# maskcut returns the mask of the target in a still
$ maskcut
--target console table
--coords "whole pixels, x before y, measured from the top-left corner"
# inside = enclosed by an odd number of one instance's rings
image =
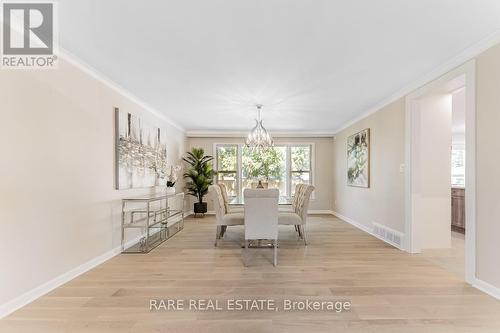
[[[122,199],[122,211],[121,224],[122,230],[121,239],[122,253],[147,253],[183,229],[184,225],[184,193],[173,194],[157,193],[156,194],[127,198]],[[138,230],[142,233],[138,241],[129,247],[125,242],[126,231]]]

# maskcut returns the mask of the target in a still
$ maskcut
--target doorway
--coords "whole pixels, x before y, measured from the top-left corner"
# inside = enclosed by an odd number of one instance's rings
[[[456,169],[452,171],[452,155],[457,149],[450,149],[456,141],[452,135],[454,98],[459,98],[463,94],[465,131],[461,148],[467,152],[464,156],[465,176],[463,180],[465,208],[464,221],[465,236],[462,243],[465,260],[463,273],[465,281],[472,284],[475,280],[475,151],[475,62],[472,60],[419,89],[406,97],[406,154],[405,159],[406,171],[406,200],[405,249],[411,253],[420,253],[427,248],[452,248],[452,242],[452,220],[452,176],[455,181],[461,181]],[[453,236],[458,237],[454,232]]]

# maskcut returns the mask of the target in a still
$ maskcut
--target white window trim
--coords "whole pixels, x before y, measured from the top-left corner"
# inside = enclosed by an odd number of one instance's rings
[[[214,143],[213,146],[213,169],[218,172],[218,163],[217,146],[237,146],[237,154],[236,175],[237,180],[236,185],[236,192],[240,194],[241,182],[241,162],[240,143],[238,142],[229,142],[225,143]],[[215,177],[216,182],[218,182],[218,177]]]
[[[452,144],[452,153],[457,150],[459,151],[463,151],[463,152],[466,157],[466,151],[465,144]],[[453,181],[454,176],[453,172],[453,168],[452,171],[452,184],[450,184],[454,187],[463,187],[466,185],[464,184],[454,184]],[[466,170],[464,173],[459,176],[463,176],[465,180],[466,172]],[[464,164],[465,164],[466,158],[464,158]],[[465,169],[465,165],[464,166]]]
[[[286,152],[285,163],[286,171],[285,171],[287,183],[287,196],[291,198],[291,146],[311,146],[310,169],[310,184],[315,186],[316,164],[316,148],[314,142],[286,142],[275,142],[275,146],[279,147],[282,146],[286,147]],[[238,141],[232,142],[213,142],[214,170],[218,171],[217,148],[219,146],[237,146],[237,182],[236,186],[238,195],[242,195],[241,191],[242,189],[242,148],[246,145]],[[315,191],[312,191],[311,200],[315,201]]]

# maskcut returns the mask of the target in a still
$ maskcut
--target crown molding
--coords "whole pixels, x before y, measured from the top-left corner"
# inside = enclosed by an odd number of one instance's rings
[[[186,137],[199,137],[222,138],[243,138],[248,135],[248,131],[236,131],[214,130],[195,130],[191,131],[187,130],[186,133]],[[334,132],[330,131],[271,131],[270,129],[269,133],[274,137],[317,137],[334,138]]]
[[[451,70],[467,62],[500,42],[500,31],[499,29],[477,43],[466,49],[459,54],[435,69],[394,93],[358,116],[350,120],[335,130],[327,131],[272,131],[273,137],[331,137],[367,117],[381,110],[381,109],[445,74]],[[60,56],[65,60],[72,64],[122,95],[126,97],[147,111],[185,133],[187,137],[244,137],[248,134],[243,131],[210,130],[206,131],[200,130],[187,130],[177,123],[154,108],[83,61],[68,51],[60,48]]]
[[[476,57],[490,48],[500,43],[500,31],[499,29],[485,38],[464,50],[459,54],[441,65],[430,72],[409,84],[375,105],[360,115],[352,119],[332,132],[336,134],[353,125],[359,121],[381,110],[381,109],[427,84],[437,79],[453,69],[462,65],[468,61]]]
[[[329,131],[273,131],[272,135],[276,137],[331,137],[367,117],[381,110],[381,109],[414,91],[426,84],[438,78],[455,68],[476,57],[483,52],[497,44],[500,43],[500,31],[499,29],[477,43],[466,49],[459,54],[435,69],[394,93],[358,116],[345,123],[337,129]],[[185,133],[187,137],[245,137],[248,133],[241,131],[208,130],[210,131],[187,130],[118,84],[65,49],[60,48],[59,52],[61,57],[65,60],[132,101],[147,111]]]
[[[95,79],[104,85],[133,102],[146,111],[152,114],[156,117],[164,121],[182,132],[186,132],[186,130],[180,125],[132,93],[112,80],[108,77],[70,52],[60,47],[58,56],[67,62]]]
[[[182,126],[163,114],[147,103],[120,85],[115,82],[105,75],[75,55],[59,45],[57,49],[57,56],[95,79],[104,85],[130,100],[146,111],[176,128],[182,132],[186,131]],[[14,30],[19,33],[24,33],[15,27]],[[3,24],[3,17],[0,18],[0,23]]]

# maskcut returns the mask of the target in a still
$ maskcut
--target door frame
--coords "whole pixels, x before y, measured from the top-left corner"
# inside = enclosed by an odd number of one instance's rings
[[[406,96],[405,117],[405,166],[406,170],[405,181],[405,250],[410,253],[421,253],[419,237],[420,237],[413,222],[413,209],[412,180],[413,175],[412,170],[412,150],[413,146],[412,139],[413,130],[412,113],[416,105],[418,99],[439,89],[444,86],[449,82],[462,76],[465,76],[466,97],[466,113],[465,117],[466,127],[466,159],[465,164],[466,168],[465,181],[466,234],[465,235],[465,281],[471,284],[474,283],[476,276],[476,61],[473,59],[449,72],[441,77],[427,84],[410,94]]]

